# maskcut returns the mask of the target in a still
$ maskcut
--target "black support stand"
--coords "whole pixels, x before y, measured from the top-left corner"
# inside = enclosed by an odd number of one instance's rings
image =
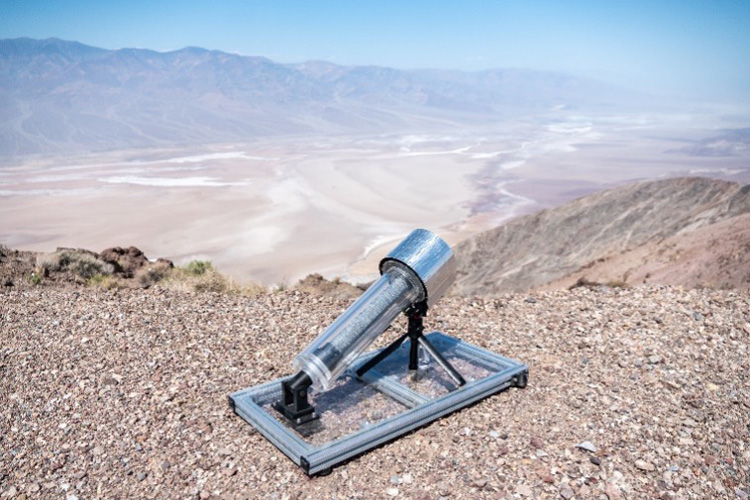
[[[274,407],[294,424],[299,425],[306,423],[318,418],[314,408],[309,402],[307,398],[307,390],[312,384],[310,377],[305,371],[300,371],[294,377],[281,382],[282,390],[282,400],[275,403]]]
[[[418,349],[420,345],[432,356],[458,386],[462,386],[466,383],[464,378],[460,374],[436,349],[427,339],[423,334],[423,317],[426,313],[427,309],[426,303],[422,302],[411,306],[404,312],[408,318],[408,328],[407,333],[401,336],[375,356],[361,366],[356,372],[357,376],[360,377],[389,356],[399,348],[404,341],[408,338],[410,342],[409,370],[418,370]]]

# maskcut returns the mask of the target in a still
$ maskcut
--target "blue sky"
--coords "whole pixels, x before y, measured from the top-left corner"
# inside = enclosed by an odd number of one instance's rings
[[[344,64],[371,64],[405,68],[445,68],[471,70],[504,67],[520,67],[561,71],[608,80],[644,90],[750,99],[750,0],[635,0],[625,1],[527,0],[463,1],[413,0],[286,1],[282,0],[176,1],[0,0],[0,38],[30,37],[37,38],[57,37],[106,48],[139,47],[165,51],[193,45],[248,55],[262,55],[279,62],[297,62],[315,59]]]

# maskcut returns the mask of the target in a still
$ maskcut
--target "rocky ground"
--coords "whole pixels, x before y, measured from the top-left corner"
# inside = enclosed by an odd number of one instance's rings
[[[494,299],[453,298],[440,301],[426,321],[427,329],[436,329],[529,364],[531,372],[528,388],[505,391],[335,468],[329,476],[310,478],[228,408],[228,393],[290,373],[290,360],[346,307],[349,300],[314,296],[295,290],[249,297],[164,290],[156,286],[146,290],[44,285],[30,288],[3,287],[0,293],[0,497],[18,499],[243,498],[290,499],[453,498],[676,499],[745,499],[750,490],[750,291],[683,290],[665,287],[621,289],[582,287],[567,291],[502,296]]]

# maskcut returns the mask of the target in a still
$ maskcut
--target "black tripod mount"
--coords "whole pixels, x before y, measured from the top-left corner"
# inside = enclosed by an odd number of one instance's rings
[[[427,311],[427,303],[423,301],[412,305],[404,311],[408,319],[408,328],[406,333],[397,339],[360,367],[355,373],[360,377],[396,351],[407,338],[410,340],[409,370],[418,370],[418,350],[420,345],[432,356],[458,386],[464,386],[466,381],[460,374],[440,353],[423,334],[423,318]]]

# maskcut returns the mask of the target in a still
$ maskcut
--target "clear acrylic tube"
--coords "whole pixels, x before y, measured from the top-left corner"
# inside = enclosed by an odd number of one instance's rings
[[[406,266],[397,263],[388,268],[380,278],[302,352],[294,359],[293,365],[296,370],[304,370],[310,377],[316,390],[328,390],[331,385],[353,360],[361,354],[378,336],[384,332],[393,320],[411,304],[424,299],[424,290],[420,279]]]

